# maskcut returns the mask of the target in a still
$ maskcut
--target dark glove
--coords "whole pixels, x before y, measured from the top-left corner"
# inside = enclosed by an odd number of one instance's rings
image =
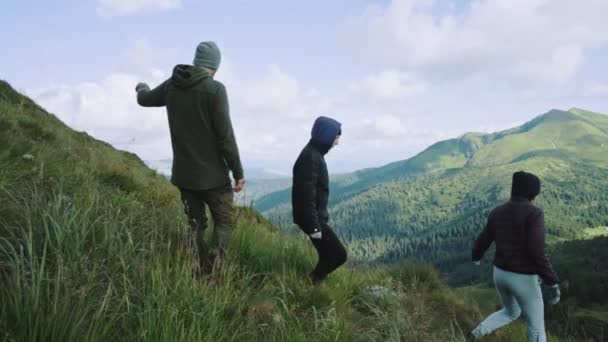
[[[548,287],[547,296],[547,302],[552,305],[559,303],[561,295],[559,284],[555,284],[555,285]]]
[[[135,88],[136,92],[139,92],[141,90],[148,90],[149,88],[149,87],[146,83],[142,82],[141,82],[137,84]]]

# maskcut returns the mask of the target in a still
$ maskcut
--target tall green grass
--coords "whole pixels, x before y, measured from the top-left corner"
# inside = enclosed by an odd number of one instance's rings
[[[183,242],[186,224],[181,216],[176,216],[175,234],[164,233],[162,225],[141,226],[136,213],[117,215],[121,208],[94,195],[75,203],[63,192],[42,192],[36,185],[19,197],[3,192],[20,210],[19,217],[2,225],[3,236],[0,240],[0,256],[2,271],[0,336],[7,341],[212,341],[354,341],[365,340],[442,341],[456,339],[463,323],[469,328],[475,317],[475,312],[465,307],[440,281],[437,274],[428,267],[421,267],[372,270],[345,268],[332,275],[324,285],[314,288],[303,276],[313,267],[314,253],[305,241],[287,237],[273,228],[257,214],[247,209],[241,209],[225,268],[199,279],[193,275],[193,261]],[[382,285],[392,290],[392,294],[378,297],[364,290],[370,285]]]

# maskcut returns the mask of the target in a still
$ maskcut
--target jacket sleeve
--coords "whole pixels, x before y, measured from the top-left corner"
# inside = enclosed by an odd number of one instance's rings
[[[241,162],[238,148],[231,121],[229,111],[229,105],[226,90],[224,86],[221,84],[216,93],[216,102],[212,114],[212,120],[213,128],[217,138],[220,151],[232,173],[235,180],[243,179],[244,175],[243,168]]]
[[[298,182],[298,197],[299,208],[294,208],[300,213],[300,217],[302,217],[302,228],[307,234],[311,234],[322,230],[321,229],[317,207],[317,191],[319,172],[319,161],[311,155],[309,153],[306,158],[300,162],[293,179]]]
[[[538,274],[546,285],[551,286],[559,283],[559,279],[555,271],[554,271],[545,251],[545,236],[544,215],[542,210],[538,209],[526,220],[527,247],[527,251]]]
[[[472,260],[477,261],[481,260],[481,259],[487,250],[494,241],[494,234],[492,224],[492,212],[490,212],[487,222],[483,230],[477,238],[474,244],[472,251]]]
[[[166,89],[169,79],[152,90],[147,86],[144,87],[137,92],[137,100],[138,104],[144,107],[161,107],[166,105],[165,100],[166,93]]]

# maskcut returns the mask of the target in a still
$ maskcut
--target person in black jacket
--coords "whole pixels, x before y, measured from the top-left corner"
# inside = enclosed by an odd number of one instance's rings
[[[329,192],[329,180],[327,167],[324,157],[332,147],[337,146],[341,132],[341,124],[333,119],[323,116],[316,119],[312,130],[311,139],[301,152],[293,168],[293,181],[292,196],[293,220],[310,239],[318,253],[319,259],[315,269],[310,275],[312,282],[317,284],[326,278],[328,274],[332,272],[345,263],[347,258],[346,250],[331,228],[328,224],[329,217],[327,208]]]
[[[472,261],[478,266],[485,252],[493,242],[497,245],[494,260],[494,282],[504,308],[491,315],[472,331],[473,336],[478,339],[524,315],[528,328],[528,341],[546,342],[543,300],[538,278],[550,288],[549,303],[556,304],[560,301],[559,279],[552,267],[545,252],[545,231],[543,211],[532,203],[542,187],[539,178],[531,173],[520,171],[513,174],[511,197],[509,201],[493,209],[490,213],[485,227],[475,242],[472,252]]]

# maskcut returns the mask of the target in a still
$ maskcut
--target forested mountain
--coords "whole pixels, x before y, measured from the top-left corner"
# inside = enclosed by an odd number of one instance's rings
[[[468,261],[471,242],[483,227],[489,209],[509,198],[511,174],[521,169],[538,174],[543,182],[543,189],[537,203],[544,210],[550,240],[558,238],[571,239],[583,236],[583,228],[608,226],[608,123],[608,116],[579,109],[572,109],[568,111],[552,110],[519,127],[491,134],[467,134],[458,138],[436,143],[413,158],[343,176],[331,184],[330,211],[334,226],[348,244],[350,254],[360,262],[387,263],[412,259],[419,259],[434,262],[442,271],[457,270]],[[255,206],[274,222],[284,226],[290,224],[290,189],[261,197]],[[452,272],[452,279],[460,278]]]

